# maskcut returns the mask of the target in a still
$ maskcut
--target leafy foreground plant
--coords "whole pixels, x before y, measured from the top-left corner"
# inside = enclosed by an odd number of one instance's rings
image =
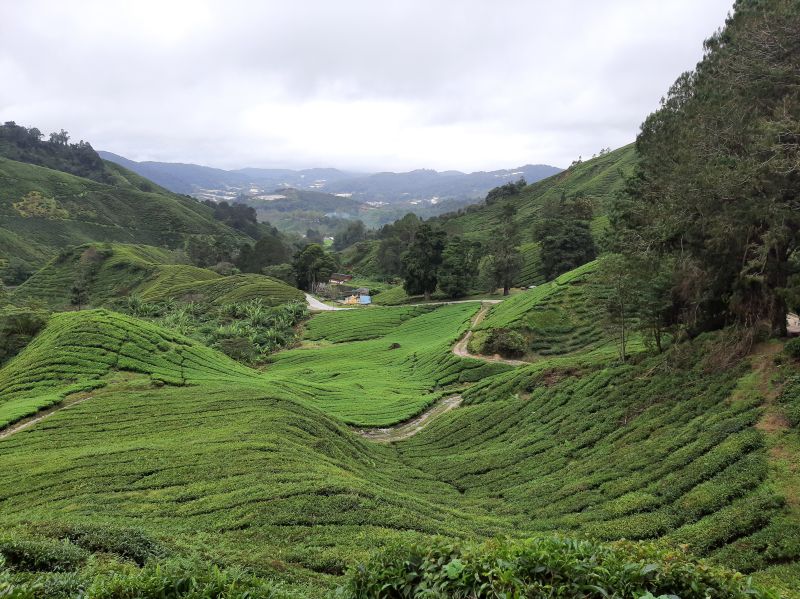
[[[683,552],[659,548],[655,545],[621,542],[607,545],[584,541],[545,537],[521,542],[496,541],[478,545],[457,545],[441,542],[426,546],[397,547],[350,571],[347,583],[336,592],[339,597],[349,599],[438,597],[503,598],[533,597],[596,598],[616,597],[620,598],[675,597],[686,599],[715,597],[722,598],[777,598],[777,594],[753,587],[749,578],[721,567],[691,561]]]
[[[222,569],[216,566],[177,560],[149,564],[141,568],[119,564],[111,570],[106,563],[101,570],[96,563],[78,572],[17,572],[8,568],[0,554],[0,597],[7,599],[256,599],[287,599],[292,596],[273,583],[259,578],[238,569]]]

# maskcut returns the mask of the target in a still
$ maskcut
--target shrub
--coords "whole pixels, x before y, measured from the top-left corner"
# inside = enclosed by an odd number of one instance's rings
[[[795,360],[800,360],[800,337],[797,337],[790,340],[785,344],[783,352],[790,357]]]
[[[507,329],[492,329],[489,333],[483,345],[483,353],[498,354],[506,356],[520,356],[525,354],[527,347],[526,339],[519,333],[515,331]]]
[[[238,361],[246,363],[252,362],[257,358],[258,354],[256,346],[248,338],[240,336],[226,338],[220,339],[217,343],[218,349],[230,357]]]
[[[340,596],[349,599],[388,597],[409,598],[422,596],[487,598],[492,597],[602,597],[637,598],[645,596],[676,595],[684,599],[719,597],[749,599],[778,597],[773,593],[751,587],[750,581],[742,575],[723,568],[690,561],[683,553],[658,549],[654,546],[629,542],[610,545],[556,538],[536,538],[523,542],[494,542],[476,546],[465,546],[434,542],[430,545],[391,549],[365,565],[360,565],[349,572],[347,582],[339,591]]]
[[[46,319],[43,314],[28,310],[19,310],[0,315],[0,364],[4,363],[22,350],[45,325]]]
[[[144,532],[136,528],[103,525],[99,524],[54,524],[47,523],[36,526],[35,530],[41,534],[71,542],[75,546],[90,552],[99,552],[113,554],[141,565],[153,558],[163,557],[168,553],[164,547]]]
[[[52,540],[15,537],[0,539],[0,554],[4,559],[5,564],[12,569],[25,571],[52,572],[73,570],[81,566],[89,556],[87,551],[67,541],[56,541]]]

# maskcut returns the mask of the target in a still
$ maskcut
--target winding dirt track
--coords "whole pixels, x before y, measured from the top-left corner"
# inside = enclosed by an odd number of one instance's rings
[[[383,428],[372,428],[356,429],[357,433],[370,440],[383,443],[389,443],[406,439],[418,433],[436,417],[458,407],[463,401],[462,395],[455,395],[441,400],[423,413],[409,421],[394,426]],[[490,356],[471,354],[467,348],[472,335],[471,329],[454,345],[452,350],[454,354],[461,357],[477,359],[489,362],[498,362],[516,366],[530,364],[526,361],[505,359],[497,355]],[[497,303],[497,301],[483,303],[480,309],[472,319],[471,327],[473,327],[480,323],[485,317],[492,303]]]
[[[520,366],[530,363],[520,360],[507,359],[497,355],[489,356],[469,353],[468,344],[472,337],[473,332],[470,328],[465,334],[453,347],[453,353],[460,357],[476,359],[491,362],[495,362],[504,363],[513,366]],[[474,327],[484,319],[491,306],[487,304],[483,304],[481,308],[472,321],[472,327]]]
[[[384,428],[377,428],[359,429],[355,432],[368,439],[376,442],[385,443],[389,443],[406,439],[416,434],[426,426],[430,420],[447,412],[459,406],[464,399],[460,395],[455,395],[443,399],[439,401],[430,408],[418,416],[404,423],[390,427]]]
[[[63,401],[32,416],[24,419],[4,429],[0,430],[0,440],[5,439],[42,421],[55,413],[79,404],[91,398],[93,396],[84,396],[72,400],[68,399]]]

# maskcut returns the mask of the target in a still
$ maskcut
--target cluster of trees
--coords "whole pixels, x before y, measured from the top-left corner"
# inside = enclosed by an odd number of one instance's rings
[[[563,193],[560,200],[547,202],[542,209],[542,217],[535,227],[535,236],[540,244],[540,257],[542,264],[542,274],[549,280],[593,260],[598,253],[590,228],[590,224],[593,214],[593,208],[590,200],[581,195],[569,199]]]
[[[226,201],[216,202],[210,200],[206,200],[202,203],[212,208],[214,218],[236,230],[240,231],[257,240],[262,235],[262,229],[258,221],[256,210],[249,206],[239,203],[230,204]]]
[[[800,46],[800,5],[794,0],[738,0],[724,28],[705,43],[705,56],[695,71],[683,74],[674,84],[658,110],[647,118],[636,141],[640,165],[612,210],[613,247],[619,255],[615,270],[641,286],[635,297],[637,306],[649,304],[653,331],[674,327],[690,335],[732,324],[756,330],[766,325],[772,334],[785,335],[787,308],[800,305],[798,246],[800,239]],[[618,298],[631,295],[623,286],[614,294]]]
[[[516,211],[513,203],[506,203],[502,221],[492,234],[490,242],[486,245],[457,236],[448,237],[442,229],[433,224],[425,222],[418,224],[411,234],[407,247],[400,255],[399,261],[406,292],[411,295],[424,295],[427,300],[438,287],[446,296],[453,298],[462,296],[475,289],[482,282],[488,292],[501,286],[507,296],[522,264],[522,258],[519,251],[517,226],[514,218]],[[400,237],[391,237],[383,241],[379,250],[379,261],[382,256],[380,250],[390,246],[399,249],[404,246]],[[405,226],[414,221],[408,219]],[[407,232],[404,226],[400,231]]]
[[[0,154],[10,159],[55,169],[103,182],[110,182],[102,160],[88,142],[69,143],[69,134],[64,130],[51,133],[48,139],[44,141],[44,135],[37,127],[28,128],[18,125],[13,121],[8,121],[0,125]]]
[[[520,178],[517,182],[510,182],[492,189],[487,194],[485,201],[485,205],[491,205],[500,200],[510,197],[515,196],[521,192],[527,184],[524,178]]]

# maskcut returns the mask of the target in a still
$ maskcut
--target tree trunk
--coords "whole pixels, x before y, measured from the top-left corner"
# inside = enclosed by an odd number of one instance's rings
[[[782,248],[776,248],[768,252],[766,272],[766,285],[767,291],[770,295],[769,316],[771,323],[771,331],[774,336],[781,337],[787,337],[787,317],[788,309],[784,294],[786,288],[788,284],[788,252]]]
[[[503,293],[504,296],[508,296],[510,292],[510,288],[508,284],[504,284]]]
[[[424,297],[425,301],[430,301],[431,299],[431,292],[426,290],[425,292],[424,290]]]

